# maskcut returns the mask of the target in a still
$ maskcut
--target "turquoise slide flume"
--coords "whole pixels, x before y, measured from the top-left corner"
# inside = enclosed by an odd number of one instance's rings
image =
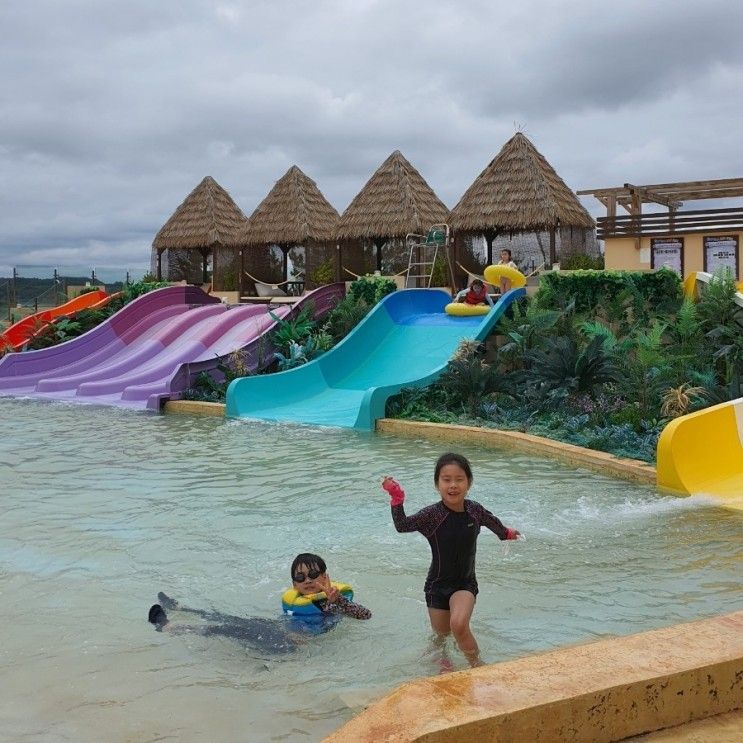
[[[447,293],[438,289],[408,289],[394,292],[383,299],[343,341],[318,359],[291,370],[274,374],[239,378],[229,385],[226,397],[226,418],[246,418],[373,430],[376,419],[384,417],[386,400],[404,387],[419,387],[429,385],[442,373],[461,340],[466,338],[484,340],[510,304],[525,293],[525,289],[514,289],[506,293],[486,316],[454,317],[446,314],[443,309],[452,299]]]

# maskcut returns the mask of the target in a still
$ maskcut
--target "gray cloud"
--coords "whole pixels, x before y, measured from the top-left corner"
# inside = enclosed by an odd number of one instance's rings
[[[519,125],[573,188],[741,175],[743,161],[734,128],[743,107],[736,94],[743,81],[743,50],[737,40],[743,9],[728,2],[627,1],[616,8],[585,1],[528,0],[521,3],[432,0],[426,4],[388,0],[293,2],[134,1],[104,4],[92,0],[37,0],[27,3],[11,1],[0,6],[4,41],[0,59],[0,264],[95,261],[100,265],[146,265],[153,234],[204,175],[216,177],[248,215],[290,165],[299,164],[341,212],[384,158],[394,149],[402,150],[450,207]]]

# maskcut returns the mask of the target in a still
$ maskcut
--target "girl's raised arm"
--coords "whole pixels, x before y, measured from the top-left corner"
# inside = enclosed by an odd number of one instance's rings
[[[494,533],[502,540],[514,540],[521,535],[519,531],[513,528],[506,527],[496,516],[479,504],[480,508],[480,520],[482,525],[489,529]]]

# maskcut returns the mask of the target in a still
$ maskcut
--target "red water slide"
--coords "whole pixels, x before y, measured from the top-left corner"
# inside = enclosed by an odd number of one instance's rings
[[[109,302],[113,296],[102,290],[97,290],[90,292],[84,293],[57,307],[41,311],[25,317],[12,325],[0,335],[0,348],[8,347],[15,352],[21,350],[31,337],[36,334],[46,325],[50,323],[56,318],[73,315],[77,312],[84,309],[95,309],[103,306]]]

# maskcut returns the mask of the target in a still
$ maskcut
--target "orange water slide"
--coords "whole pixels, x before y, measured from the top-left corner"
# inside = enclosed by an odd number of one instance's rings
[[[65,316],[70,316],[83,309],[96,309],[105,305],[116,295],[110,295],[101,289],[90,292],[84,293],[57,307],[41,311],[25,317],[12,325],[0,335],[0,348],[9,347],[14,351],[21,350],[26,343],[45,326],[57,318]]]

